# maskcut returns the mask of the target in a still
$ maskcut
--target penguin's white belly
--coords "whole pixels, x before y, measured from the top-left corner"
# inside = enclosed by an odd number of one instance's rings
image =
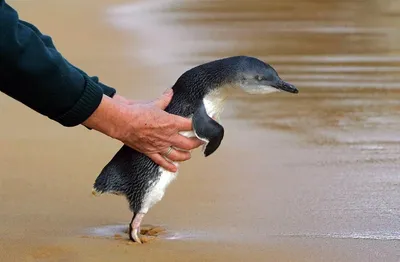
[[[165,193],[166,188],[168,187],[171,182],[177,178],[178,172],[173,173],[168,171],[161,167],[159,167],[160,176],[158,181],[149,181],[150,186],[147,191],[145,195],[141,210],[138,212],[146,214],[151,207],[162,199]],[[223,109],[223,103],[224,99],[219,96],[220,92],[219,94],[213,93],[203,99],[204,104],[208,115],[214,119],[219,117]],[[184,131],[179,133],[186,137],[197,137],[194,131]],[[173,162],[178,167],[179,163]],[[207,143],[209,141],[204,141]],[[203,151],[205,147],[204,144]]]
[[[160,176],[159,180],[155,182],[153,181],[149,181],[150,185],[144,199],[140,213],[147,213],[149,209],[163,198],[166,189],[172,181],[176,179],[178,172],[172,172],[168,171],[161,167],[159,167]],[[194,131],[186,131],[184,132],[180,132],[180,134],[186,137],[195,137]],[[178,166],[178,163],[174,162],[175,165]]]
[[[173,173],[168,171],[161,167],[159,167],[160,176],[158,181],[154,182],[155,181],[150,181],[151,186],[149,187],[144,199],[140,213],[147,213],[149,209],[163,198],[165,191],[168,186],[177,176],[178,172]]]

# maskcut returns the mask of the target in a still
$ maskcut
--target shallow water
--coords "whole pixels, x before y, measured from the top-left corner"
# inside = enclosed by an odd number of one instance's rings
[[[145,246],[125,245],[126,241],[112,238],[114,234],[121,234],[130,217],[125,199],[118,197],[91,198],[90,193],[91,185],[99,171],[119,147],[119,143],[81,129],[65,130],[25,109],[4,96],[0,96],[0,115],[5,123],[1,134],[0,215],[0,244],[9,256],[0,261],[9,261],[18,256],[25,258],[72,261],[107,261],[111,259],[127,259],[138,256],[141,261],[241,261],[246,258],[263,261],[399,261],[400,221],[400,148],[398,112],[400,108],[400,55],[398,45],[400,34],[400,5],[395,1],[288,1],[192,1],[120,1],[111,3],[106,1],[61,1],[51,4],[43,0],[34,5],[28,1],[13,1],[22,14],[54,36],[56,43],[71,61],[116,87],[120,93],[133,98],[152,98],[171,85],[183,71],[197,64],[221,57],[240,54],[256,56],[275,66],[282,78],[296,85],[301,92],[297,95],[280,93],[258,98],[236,92],[227,104],[222,121],[226,131],[224,142],[216,154],[206,159],[197,152],[191,161],[183,165],[180,177],[168,190],[165,198],[148,213],[143,222],[163,226],[168,232],[158,240]],[[60,15],[49,24],[43,10],[53,10]],[[87,39],[81,43],[71,40],[60,28],[70,28],[73,39]],[[86,24],[77,29],[83,20]]]

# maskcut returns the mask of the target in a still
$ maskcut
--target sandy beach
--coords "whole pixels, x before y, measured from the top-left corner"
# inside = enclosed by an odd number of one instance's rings
[[[178,178],[168,189],[164,199],[150,210],[143,223],[164,228],[165,232],[149,243],[142,245],[130,243],[125,231],[131,217],[126,200],[117,196],[93,197],[91,191],[93,182],[103,167],[121,146],[119,142],[82,127],[64,128],[4,95],[0,95],[0,117],[2,121],[0,134],[0,261],[168,261],[284,261],[331,262],[400,261],[400,125],[398,114],[400,107],[400,6],[394,1],[316,1],[238,1],[122,1],[89,0],[81,1],[8,1],[23,19],[34,24],[44,33],[51,35],[58,49],[69,61],[131,99],[152,99],[171,86],[184,71],[195,65],[222,57],[241,54],[255,56],[273,65],[284,79],[296,85],[301,92],[297,95],[280,93],[258,98],[235,92],[227,104],[222,119],[226,136],[219,150],[207,159],[197,150],[191,160],[183,164]]]

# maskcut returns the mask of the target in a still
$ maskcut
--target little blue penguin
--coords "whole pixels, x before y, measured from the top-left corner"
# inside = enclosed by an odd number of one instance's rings
[[[214,153],[219,147],[224,136],[224,128],[218,123],[220,115],[223,109],[224,101],[229,96],[229,90],[240,89],[249,94],[266,94],[281,91],[293,93],[298,93],[298,89],[293,85],[282,80],[274,68],[268,64],[256,58],[247,56],[233,56],[212,61],[195,67],[183,73],[173,86],[173,96],[165,111],[169,113],[192,119],[193,131],[180,133],[187,137],[196,137],[204,142],[203,153],[205,157]],[[145,155],[129,147],[124,145],[102,170],[96,179],[93,188],[93,194],[98,195],[106,193],[125,196],[133,215],[132,219],[129,225],[129,236],[132,241],[142,243],[140,237],[140,226],[144,216],[152,206],[163,198],[166,188],[177,176],[178,172],[174,173],[168,171],[158,165]],[[177,167],[179,163],[174,163]]]

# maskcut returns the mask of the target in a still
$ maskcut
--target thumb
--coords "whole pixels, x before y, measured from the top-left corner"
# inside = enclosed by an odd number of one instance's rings
[[[158,107],[163,110],[167,107],[171,100],[173,96],[173,90],[170,88],[166,90],[161,97],[154,101],[154,104]]]

